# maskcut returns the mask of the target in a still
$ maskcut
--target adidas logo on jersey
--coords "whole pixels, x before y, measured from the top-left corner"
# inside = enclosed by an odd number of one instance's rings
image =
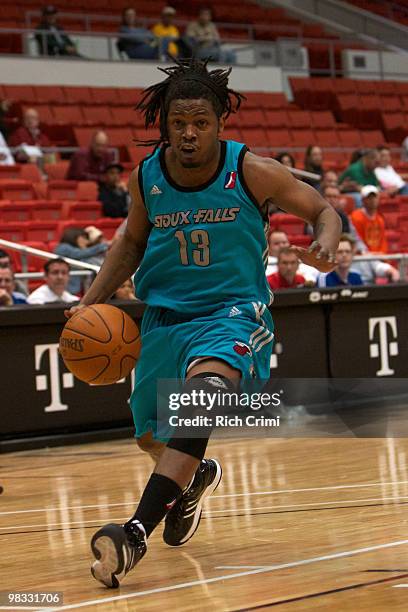
[[[156,186],[158,185],[153,185],[152,189],[150,191],[150,195],[157,195],[162,194],[162,191]]]
[[[232,317],[236,316],[243,313],[242,312],[242,311],[237,308],[238,307],[234,307],[236,306],[232,307],[229,313],[228,317]]]

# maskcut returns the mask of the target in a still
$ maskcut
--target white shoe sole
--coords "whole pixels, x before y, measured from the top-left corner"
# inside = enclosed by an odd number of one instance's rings
[[[222,468],[218,461],[212,459],[216,465],[217,469],[216,474],[213,481],[210,486],[208,486],[199,501],[196,508],[193,522],[189,530],[183,539],[176,545],[180,546],[184,544],[193,536],[199,525],[201,519],[202,511],[202,506],[206,498],[212,495],[217,488],[221,480],[222,476]]]

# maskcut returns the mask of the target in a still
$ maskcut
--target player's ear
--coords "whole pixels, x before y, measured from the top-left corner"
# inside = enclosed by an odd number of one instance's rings
[[[220,136],[222,133],[224,129],[225,125],[225,120],[223,116],[221,116],[218,121],[218,135]]]

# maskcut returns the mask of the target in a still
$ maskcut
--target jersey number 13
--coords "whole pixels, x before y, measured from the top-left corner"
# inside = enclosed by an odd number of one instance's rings
[[[184,265],[189,265],[192,263],[199,266],[208,266],[210,263],[210,254],[209,247],[210,243],[208,233],[207,231],[198,229],[196,230],[192,230],[189,234],[181,230],[176,231],[175,236],[179,242],[181,263]],[[189,259],[188,244],[189,240],[194,247],[191,252],[193,263]]]

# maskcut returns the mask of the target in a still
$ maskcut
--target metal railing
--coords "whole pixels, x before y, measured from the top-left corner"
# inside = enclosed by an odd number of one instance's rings
[[[0,246],[10,250],[19,252],[21,256],[22,268],[22,273],[15,273],[15,278],[23,281],[27,290],[27,281],[33,279],[40,279],[44,277],[43,273],[39,272],[29,272],[28,270],[27,257],[30,255],[38,257],[45,260],[56,259],[63,259],[69,266],[77,268],[78,270],[70,271],[70,275],[76,276],[87,277],[92,276],[99,271],[100,267],[96,265],[76,260],[56,254],[51,252],[45,251],[0,238]]]

